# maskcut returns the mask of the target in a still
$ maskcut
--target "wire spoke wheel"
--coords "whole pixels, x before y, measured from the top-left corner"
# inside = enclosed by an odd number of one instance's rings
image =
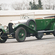
[[[54,25],[54,30],[53,34],[55,37],[55,27]]]
[[[15,35],[15,36],[18,42],[22,42],[25,41],[26,35],[26,30],[22,27],[20,27],[16,30]]]
[[[0,37],[0,43],[2,43],[6,42],[7,38],[4,38]]]
[[[22,40],[25,38],[25,32],[22,28],[20,31],[19,29],[18,36],[21,41]]]
[[[1,37],[3,33],[2,29],[1,31],[0,29],[0,43],[2,43],[6,42],[7,38],[3,37]]]

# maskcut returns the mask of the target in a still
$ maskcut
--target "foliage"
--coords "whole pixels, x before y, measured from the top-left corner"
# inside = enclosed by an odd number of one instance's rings
[[[35,5],[35,2],[31,3],[33,2],[29,2],[29,4],[31,8],[31,10],[42,9],[42,7],[41,0],[39,0],[37,5],[36,3]]]

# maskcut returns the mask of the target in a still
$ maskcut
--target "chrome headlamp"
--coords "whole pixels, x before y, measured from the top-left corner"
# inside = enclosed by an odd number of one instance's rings
[[[4,27],[5,31],[7,28],[6,24]]]

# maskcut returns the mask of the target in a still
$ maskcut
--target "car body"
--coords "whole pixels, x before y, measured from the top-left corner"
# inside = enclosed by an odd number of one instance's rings
[[[41,39],[42,38],[44,33],[48,34],[53,33],[55,37],[55,15],[54,17],[53,15],[54,18],[50,17],[52,18],[40,19],[35,19],[23,20],[11,21],[13,22],[9,23],[7,28],[5,30],[3,26],[3,29],[1,25],[0,30],[0,42],[2,43],[6,41],[8,37],[9,34],[11,36],[12,35],[14,39],[15,37],[18,42],[23,42],[24,41],[26,37],[33,36],[34,36],[38,39]],[[16,22],[17,22],[17,23],[16,24]]]

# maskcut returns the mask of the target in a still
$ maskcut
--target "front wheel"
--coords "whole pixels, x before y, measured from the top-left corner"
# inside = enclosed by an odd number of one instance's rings
[[[25,41],[26,35],[27,34],[25,29],[22,27],[20,27],[16,30],[15,35],[16,39],[18,42],[22,42]]]
[[[5,43],[7,39],[7,37],[1,37],[3,34],[3,32],[1,28],[0,31],[0,43]]]
[[[5,43],[7,39],[8,38],[4,38],[0,37],[0,43]]]

